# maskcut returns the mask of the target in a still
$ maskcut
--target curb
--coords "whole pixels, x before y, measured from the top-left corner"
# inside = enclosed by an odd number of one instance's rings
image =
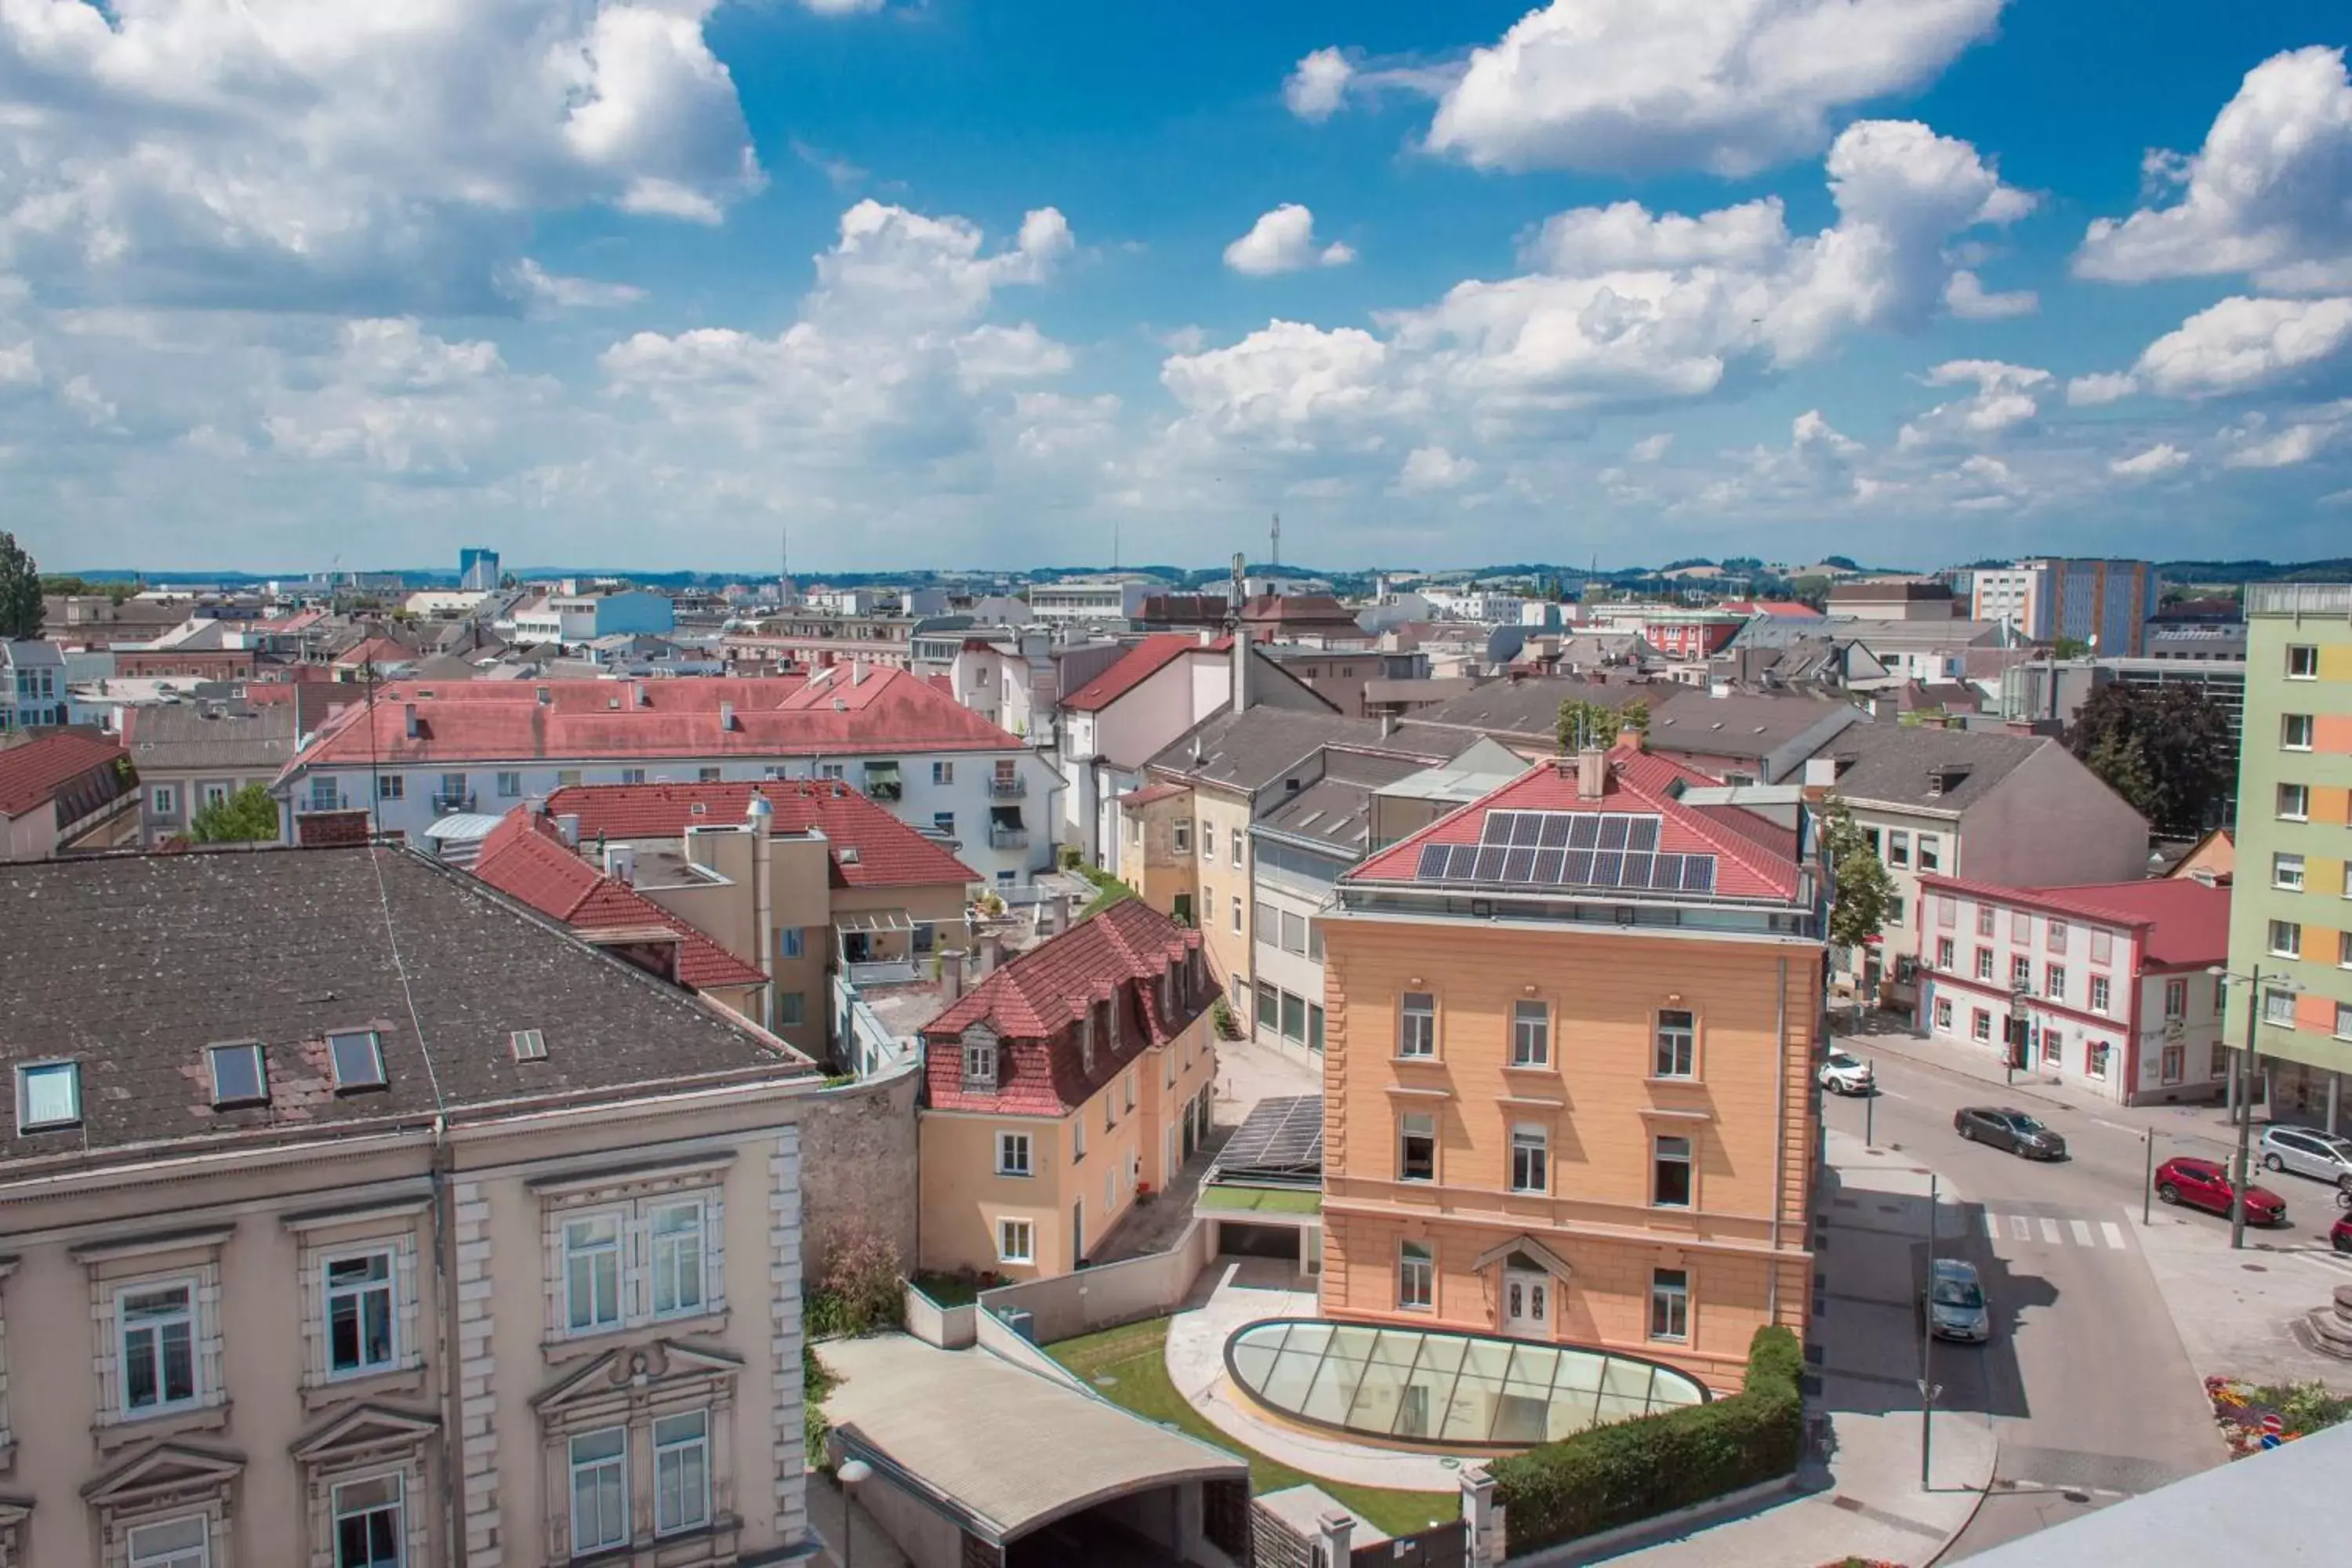
[[[1925,1561],[1919,1568],[1934,1568],[1947,1556],[1972,1525],[1997,1479],[2001,1447],[1998,1431],[1988,1417],[1986,1426],[1993,1446],[1991,1461],[1987,1469],[1984,1485],[1975,1490],[1975,1500],[1959,1526]]]

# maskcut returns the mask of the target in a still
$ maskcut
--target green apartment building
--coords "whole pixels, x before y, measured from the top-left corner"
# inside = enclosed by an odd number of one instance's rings
[[[2261,1009],[2254,1046],[2273,1114],[2342,1131],[2352,1121],[2352,584],[2249,584],[2245,604],[2249,631],[2231,934],[2231,970],[2242,975],[2262,970],[2262,994],[2251,997],[2243,984],[2231,985],[2226,1039],[2244,1042],[2249,1005]]]

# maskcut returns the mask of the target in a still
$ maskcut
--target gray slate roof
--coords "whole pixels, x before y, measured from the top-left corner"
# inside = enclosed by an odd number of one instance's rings
[[[1806,696],[1733,692],[1717,699],[1700,688],[1683,688],[1652,709],[1650,733],[1652,748],[1664,752],[1760,759],[1795,740],[1848,705]]]
[[[1523,736],[1550,743],[1556,734],[1559,710],[1563,701],[1584,699],[1617,705],[1643,693],[1597,686],[1588,681],[1555,678],[1493,681],[1462,696],[1414,711],[1399,729],[1401,737],[1424,726],[1446,726],[1450,731]],[[1429,736],[1427,742],[1450,755],[1462,748],[1463,741]]]
[[[207,714],[202,704],[147,707],[131,711],[127,744],[136,766],[155,771],[191,769],[276,773],[295,752],[296,704],[285,701],[256,709]]]
[[[1369,849],[1369,813],[1373,791],[1424,770],[1425,764],[1414,758],[1364,755],[1333,751],[1325,754],[1323,777],[1301,788],[1259,819],[1259,825],[1353,859]]]
[[[652,1084],[726,1075],[760,1080],[814,1073],[806,1059],[499,898],[469,878],[393,848],[333,848],[97,858],[0,866],[0,1161],[68,1160],[161,1142],[264,1141],[421,1122],[504,1100],[625,1098]],[[83,1121],[79,1128],[17,1133],[14,1063],[59,1058],[80,1061]],[[272,1101],[267,1106],[215,1111],[211,1105],[205,1046],[237,1039],[263,1044]],[[388,1087],[338,1096],[332,1088],[326,1033],[371,1027],[379,1033]],[[517,1063],[509,1031],[542,1030],[546,1059]]]
[[[1378,721],[1318,711],[1257,707],[1237,716],[1227,710],[1208,719],[1150,760],[1147,765],[1153,772],[1244,791],[1276,786],[1323,746],[1339,746],[1412,759],[1423,764],[1443,761],[1462,748],[1456,737],[1411,734],[1407,725],[1383,739]],[[1201,760],[1193,759],[1197,742]]]
[[[1848,800],[1960,812],[1982,799],[2042,748],[2058,743],[2046,737],[2017,736],[1913,725],[1871,723],[1853,725],[1833,738],[1819,755],[1835,759],[1841,767],[1832,793]],[[1963,768],[1968,774],[1937,795],[1931,788],[1931,776],[1937,770]]]

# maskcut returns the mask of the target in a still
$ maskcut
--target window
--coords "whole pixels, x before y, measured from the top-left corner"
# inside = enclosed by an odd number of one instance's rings
[[[206,1049],[212,1084],[212,1104],[217,1109],[267,1102],[268,1099],[264,1061],[259,1044],[241,1042],[210,1047]]]
[[[1990,1043],[1992,1037],[1991,1015],[1985,1008],[1972,1009],[1971,1028],[1971,1037],[1979,1043]]]
[[[2092,1010],[2104,1015],[2110,1010],[2111,995],[2110,982],[2108,976],[2094,974],[2090,979],[2089,1004]]]
[[[2268,952],[2274,957],[2299,958],[2301,954],[2301,928],[2299,922],[2273,920],[2268,921]]]
[[[1654,1076],[1663,1079],[1685,1079],[1695,1076],[1695,1015],[1687,1010],[1661,1010],[1656,1016]]]
[[[228,791],[226,784],[209,783],[201,786],[203,791],[203,804],[208,807],[216,807],[225,805],[228,798]]]
[[[2164,992],[2164,1015],[2168,1020],[2185,1017],[2188,994],[2188,982],[2184,979],[2173,979],[2166,981]]]
[[[362,1375],[393,1368],[397,1361],[394,1341],[394,1258],[390,1250],[376,1250],[354,1255],[328,1258],[323,1264],[329,1376],[334,1378]]]
[[[642,785],[646,781],[646,770],[641,767],[625,767],[620,770],[620,783],[625,785]]]
[[[2308,818],[2308,791],[2305,785],[2298,784],[2282,784],[2277,786],[2276,815],[2283,819],[2305,822]]]
[[[650,1221],[653,1314],[657,1318],[689,1314],[703,1310],[705,1294],[705,1209],[700,1200],[659,1204],[651,1210]]]
[[[177,793],[174,787],[167,785],[155,785],[151,792],[151,808],[154,815],[164,816],[175,816],[177,811]]]
[[[1398,1053],[1400,1057],[1427,1058],[1434,1056],[1434,994],[1415,992],[1403,994],[1401,1001]]]
[[[1201,851],[1203,861],[1214,859],[1215,827],[1212,822],[1203,821],[1201,826]]]
[[[1430,1183],[1435,1181],[1436,1150],[1435,1117],[1428,1113],[1408,1113],[1400,1119],[1399,1181]]]
[[[379,773],[377,781],[379,801],[396,801],[404,798],[404,774],[395,773]]]
[[[1688,1339],[1689,1288],[1686,1269],[1654,1269],[1650,1296],[1649,1337],[1655,1340],[1682,1342]]]
[[[721,781],[722,773],[721,768],[715,766],[706,766],[698,768],[698,783],[717,783]]]
[[[1027,1177],[1033,1174],[1030,1134],[1024,1132],[1000,1131],[997,1137],[996,1173],[1002,1175]]]
[[[196,1403],[194,1284],[184,1281],[171,1284],[136,1287],[119,1291],[115,1302],[122,1410],[125,1416],[142,1416],[184,1407]]]
[[[1131,1113],[1135,1110],[1137,1101],[1138,1072],[1131,1067],[1124,1076],[1123,1086],[1124,1110]]]
[[[2339,934],[2339,954],[2338,963],[2340,967],[2352,968],[2352,931],[2347,931]]]
[[[68,1061],[20,1065],[17,1069],[16,1094],[18,1130],[20,1133],[79,1125],[80,1119],[78,1062]]]
[[[460,802],[467,794],[467,775],[461,773],[446,773],[440,776],[439,795],[444,802]]]
[[[558,789],[578,787],[583,783],[583,772],[578,769],[560,769],[557,773]]]
[[[655,1418],[652,1428],[655,1458],[655,1533],[658,1538],[698,1528],[710,1520],[709,1438],[708,1411],[695,1411]]]
[[[2011,978],[2011,990],[2021,992],[2030,992],[2032,984],[2032,960],[2027,955],[2012,955]]]
[[[2094,929],[2091,933],[2090,947],[2090,958],[2094,963],[2104,963],[2112,962],[2113,934],[2105,929]]]
[[[1992,937],[1996,931],[1996,912],[1989,906],[1980,905],[1977,908],[1976,930],[1979,936]]]
[[[955,814],[950,811],[935,812],[933,817],[934,830],[942,835],[952,837],[955,832]]]
[[[313,811],[328,811],[336,809],[340,801],[338,784],[334,777],[324,775],[313,775],[310,781],[310,809]]]
[[[1907,868],[1911,865],[1910,837],[1909,831],[1890,829],[1887,835],[1887,865],[1897,868]]]
[[[1938,1032],[1948,1032],[1952,1026],[1954,1014],[1952,1003],[1948,998],[1940,996],[1935,999],[1933,1016],[1933,1026]]]
[[[334,1486],[331,1496],[335,1541],[334,1568],[402,1568],[404,1521],[402,1478],[396,1473]]]
[[[1083,1116],[1073,1118],[1071,1124],[1073,1132],[1073,1161],[1082,1160],[1086,1152],[1085,1131],[1086,1124]]]
[[[2318,651],[2315,646],[2291,645],[2285,649],[2286,660],[2286,676],[2288,679],[2313,680],[2318,678]]]
[[[1304,1043],[1306,1033],[1306,1004],[1304,998],[1286,991],[1281,994],[1282,1014],[1281,1032],[1284,1039],[1296,1043]]]
[[[1549,1065],[1549,1011],[1548,1003],[1540,1000],[1520,1000],[1514,1003],[1511,1064],[1517,1067],[1542,1067]]]
[[[777,933],[778,955],[781,959],[798,960],[804,956],[804,929],[794,926],[780,928]]]
[[[1309,1003],[1307,1008],[1307,1044],[1311,1049],[1320,1053],[1325,1047],[1325,1011],[1320,1004]],[[2346,961],[2347,966],[2352,966],[2352,936],[2347,936]]]
[[[2069,928],[2066,921],[2053,918],[2047,922],[2045,940],[2045,945],[2049,952],[2063,954],[2068,951]]]
[[[1171,831],[1171,847],[1174,853],[1181,855],[1190,852],[1191,818],[1177,818],[1173,824]]]
[[[2030,943],[2032,932],[2032,915],[2024,910],[2012,911],[2011,925],[2011,940],[2019,943]]]
[[[2272,1026],[2293,1028],[2295,1018],[2294,994],[2285,990],[2266,988],[2263,1000],[2263,1021]]]
[[[1034,1232],[1031,1221],[1024,1219],[1000,1219],[997,1227],[998,1255],[1001,1262],[1027,1264],[1034,1261]]]
[[[2052,963],[2046,965],[2044,994],[2051,999],[2063,1001],[2065,997],[2068,975],[2064,965]]]
[[[1975,976],[1981,981],[1990,982],[1993,980],[1995,972],[1994,953],[1990,948],[1978,948],[1975,954]]]
[[[499,771],[496,775],[496,790],[499,797],[510,799],[520,797],[522,793],[522,774],[518,771]]]
[[[1511,1129],[1511,1189],[1520,1193],[1548,1193],[1548,1133],[1543,1127],[1532,1125],[1517,1125]]]
[[[1244,900],[1237,895],[1230,899],[1231,928],[1234,933],[1240,934],[1244,930]]]
[[[1230,858],[1233,868],[1238,869],[1244,868],[1244,836],[1241,830],[1237,827],[1229,833]]]
[[[806,1022],[806,1003],[804,991],[780,992],[776,997],[778,1023],[780,1026],[797,1026]]]
[[[569,1459],[572,1507],[572,1555],[578,1556],[627,1543],[630,1538],[626,1474],[626,1429],[615,1426],[577,1435],[569,1441]]]
[[[127,1531],[127,1568],[209,1568],[209,1521],[205,1515],[190,1515],[158,1523],[133,1526]]]
[[[935,761],[931,765],[931,781],[934,785],[947,785],[954,783],[954,768],[951,761]]]
[[[2314,746],[2315,721],[2311,714],[2285,714],[2281,717],[2281,745],[2284,750],[2310,751]]]
[[[1950,972],[1956,962],[1956,945],[1952,938],[1937,938],[1936,965],[1940,970]]]
[[[2337,1003],[2336,1006],[2335,1026],[2334,1033],[2337,1038],[2352,1038],[2352,1004]]]
[[[1924,872],[1938,871],[1940,868],[1940,841],[1938,834],[1920,833],[1917,843],[1917,868]]]
[[[566,1328],[573,1333],[589,1332],[617,1326],[621,1323],[622,1221],[618,1214],[602,1213],[567,1219],[562,1229],[562,1265]]]
[[[817,765],[816,776],[822,780],[839,782],[845,778],[845,765],[840,763],[822,763]]]
[[[1307,921],[1302,915],[1289,910],[1280,910],[1279,915],[1280,947],[1283,951],[1295,954],[1305,955],[1307,944]]]
[[[2112,1054],[2112,1045],[2100,1041],[2090,1041],[2086,1043],[2085,1060],[2087,1074],[2095,1079],[2105,1080],[2108,1075]]]
[[[1428,1245],[1405,1240],[1400,1248],[1398,1298],[1400,1309],[1428,1310],[1433,1303],[1433,1255]]]
[[[1692,1140],[1686,1136],[1660,1135],[1654,1138],[1653,1203],[1654,1206],[1683,1208],[1692,1207],[1693,1189]]]
[[[2299,854],[2277,853],[2273,855],[2273,887],[2282,889],[2300,891],[2305,882],[2305,868],[2304,857]]]
[[[378,1034],[373,1029],[331,1033],[327,1037],[336,1092],[340,1093],[385,1087],[387,1082]]]

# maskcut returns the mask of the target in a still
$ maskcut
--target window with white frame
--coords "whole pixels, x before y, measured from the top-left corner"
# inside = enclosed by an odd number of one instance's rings
[[[2301,890],[2305,884],[2305,861],[2302,854],[2274,853],[2273,869],[2273,887],[2285,890]]]
[[[999,1131],[996,1140],[996,1174],[1026,1178],[1033,1175],[1031,1135],[1027,1132]]]
[[[2045,945],[2048,952],[2063,954],[2068,951],[2070,931],[2069,922],[2053,917],[2046,922]]]
[[[2340,967],[2352,968],[2352,930],[2339,933],[2339,952],[2338,963]]]
[[[155,815],[166,816],[177,815],[177,793],[175,787],[169,785],[154,785],[152,790],[152,810]]]
[[[2032,916],[2028,910],[2012,910],[2011,923],[2011,940],[2021,944],[2031,942]]]
[[[1228,836],[1230,847],[1230,862],[1233,868],[1238,869],[1244,868],[1244,834],[1238,826],[1229,832]]]
[[[327,1369],[330,1378],[362,1376],[390,1369],[399,1363],[397,1342],[396,1257],[389,1247],[327,1257],[321,1264],[326,1332]]]
[[[1917,837],[1917,868],[1924,872],[1933,872],[1940,870],[1940,839],[1938,835],[1922,832]],[[1951,907],[1948,899],[1946,908]]]
[[[963,1088],[967,1090],[992,1091],[998,1084],[998,1043],[993,1034],[976,1026],[964,1033],[961,1038]]]
[[[1953,1005],[1949,998],[1940,996],[1935,999],[1933,1016],[1933,1026],[1938,1032],[1948,1032],[1952,1026],[1954,1013]]]
[[[652,1425],[655,1467],[655,1535],[661,1538],[701,1528],[709,1521],[711,1511],[709,1412],[698,1410],[656,1417]]]
[[[19,1134],[77,1126],[81,1121],[79,1063],[72,1061],[20,1064],[16,1070],[17,1126]]]
[[[1001,1262],[1025,1264],[1034,1262],[1034,1229],[1031,1220],[1005,1218],[997,1222],[997,1252]]]
[[[1971,1021],[1971,1038],[1979,1043],[1990,1043],[1992,1037],[1992,1017],[1988,1010],[1981,1008],[1972,1009]]]
[[[1956,944],[1953,939],[1939,937],[1937,942],[1936,955],[1936,967],[1948,973],[1956,963]]]
[[[2095,928],[2091,931],[2089,955],[2093,963],[2106,963],[2112,961],[2113,933],[2105,929]]]
[[[1657,1135],[1654,1137],[1652,1193],[1654,1206],[1683,1209],[1693,1206],[1694,1192],[1693,1175],[1694,1157],[1692,1139],[1680,1135]]]
[[[1978,948],[1975,956],[1975,973],[1979,980],[1990,982],[1995,977],[1995,957],[1992,950],[1989,948]]]
[[[1215,827],[1213,823],[1203,819],[1201,825],[1201,855],[1204,861],[1213,860],[1215,854]]]
[[[1989,905],[1978,905],[1976,911],[1976,930],[1979,936],[1992,937],[1996,931],[1996,911]]]
[[[2301,926],[2299,922],[2277,920],[2271,920],[2267,928],[2268,952],[2273,956],[2296,958],[2301,957]]]
[[[2054,963],[2045,965],[2045,984],[2044,994],[2050,999],[2062,1001],[2065,1000],[2068,976],[2065,966]]]
[[[334,1485],[331,1494],[334,1538],[334,1568],[403,1568],[405,1529],[404,1488],[401,1475],[394,1473]]]
[[[127,1568],[209,1568],[210,1520],[205,1515],[197,1514],[130,1527],[125,1535]]]
[[[2091,1040],[2086,1042],[2085,1057],[2086,1071],[2093,1079],[2104,1081],[2108,1077],[2112,1058],[2112,1044],[2104,1041]]]
[[[1654,1268],[1650,1293],[1649,1337],[1654,1340],[1675,1342],[1687,1341],[1689,1333],[1689,1284],[1687,1269]]]
[[[2281,721],[2281,745],[2284,750],[2308,751],[2313,749],[2315,726],[2314,717],[2309,714],[2284,714]]]
[[[1547,1130],[1540,1125],[1520,1124],[1512,1127],[1510,1134],[1511,1158],[1511,1190],[1519,1193],[1541,1194],[1549,1191],[1549,1139]]]
[[[1398,1053],[1399,1057],[1426,1058],[1434,1056],[1434,994],[1423,992],[1407,992],[1402,994],[1400,1004]]]
[[[131,1419],[194,1406],[200,1394],[196,1342],[196,1286],[193,1279],[126,1287],[115,1294],[115,1331],[122,1416]]]
[[[617,1211],[567,1217],[562,1228],[564,1325],[571,1333],[590,1333],[621,1325],[624,1217]]]
[[[931,765],[931,781],[934,785],[947,785],[954,783],[954,772],[952,761],[934,761]]]
[[[627,1428],[618,1426],[578,1434],[569,1441],[569,1471],[572,1522],[571,1549],[573,1557],[627,1544],[630,1539],[627,1473]]]
[[[2285,648],[2286,679],[2300,680],[2315,680],[2318,676],[2318,648],[2314,645],[2290,645]]]
[[[1664,1009],[1656,1014],[1654,1076],[1660,1079],[1686,1079],[1696,1076],[1696,1036],[1695,1015],[1686,1009]]]
[[[2032,961],[2030,957],[2022,954],[2012,955],[2011,976],[2011,989],[2017,991],[2030,991],[2032,984]]]
[[[404,799],[404,775],[395,773],[378,774],[378,800],[386,802]]]
[[[2188,982],[2184,979],[2171,979],[2165,983],[2163,997],[2164,1016],[2168,1019],[2185,1018],[2188,995]]]
[[[656,1319],[689,1315],[704,1310],[707,1281],[706,1206],[698,1198],[665,1201],[651,1205],[648,1219],[651,1278],[651,1310]]]
[[[519,798],[522,793],[522,773],[517,770],[498,771],[496,777],[497,793],[500,798]]]
[[[2279,784],[2276,790],[2276,816],[2284,820],[2306,821],[2308,817],[2309,794],[2307,787],[2300,784]]]
[[[1408,1240],[1401,1244],[1398,1268],[1398,1302],[1401,1309],[1428,1310],[1433,1304],[1433,1254],[1429,1245]]]
[[[2339,1038],[2352,1038],[2352,1004],[2337,1003],[2336,1006],[2334,1033]]]
[[[2111,995],[2110,979],[2106,976],[2095,974],[2090,977],[2089,1005],[2094,1012],[2105,1014],[2110,1010]]]
[[[1398,1179],[1402,1182],[1433,1183],[1436,1178],[1436,1130],[1434,1115],[1430,1113],[1406,1113],[1400,1118]]]
[[[1173,853],[1181,855],[1190,853],[1191,818],[1177,818],[1171,826],[1171,848]]]
[[[1236,894],[1230,899],[1231,931],[1237,935],[1244,931],[1244,900]]]
[[[1522,999],[1514,1002],[1511,1065],[1517,1067],[1545,1067],[1549,1062],[1549,1007],[1547,1001]]]
[[[2293,1028],[2295,1019],[2294,994],[2287,990],[2265,988],[2263,1002],[2263,1021],[2270,1026]]]

